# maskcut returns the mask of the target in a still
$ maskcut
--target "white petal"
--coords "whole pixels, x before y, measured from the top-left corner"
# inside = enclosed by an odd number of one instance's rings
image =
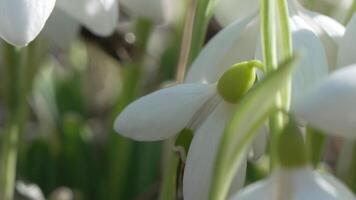
[[[338,55],[338,62],[337,67],[341,67],[355,63],[356,63],[356,14],[355,14],[347,26],[345,34],[340,43],[340,45]]]
[[[308,168],[300,168],[298,169],[285,169],[274,172],[271,177],[266,180],[255,183],[243,190],[232,198],[232,200],[254,200],[259,199],[270,200],[279,199],[302,200],[356,200],[353,194],[335,178],[330,175],[326,175],[315,172]]]
[[[77,20],[87,28],[94,33],[101,36],[107,36],[113,33],[113,32],[117,26],[118,22],[118,5],[117,0],[100,0],[102,1],[96,0],[58,0],[57,3],[58,6],[71,16]]]
[[[19,47],[26,46],[30,42],[35,39],[42,29],[51,13],[55,4],[55,0],[0,0],[0,37],[12,44]]]
[[[184,173],[183,186],[183,194],[185,200],[204,200],[208,199],[210,185],[213,173],[215,157],[220,143],[220,139],[226,123],[232,115],[232,105],[228,105],[222,101],[197,131],[194,136],[188,154]],[[230,191],[235,192],[243,185],[245,178],[246,162],[239,168]]]
[[[106,10],[109,10],[111,6],[115,4],[116,3],[114,2],[118,0],[99,0],[103,6]]]
[[[339,70],[332,74],[309,91],[308,91],[306,95],[298,101],[292,111],[299,117],[314,127],[326,133],[331,134],[340,135],[346,137],[356,138],[356,111],[355,107],[356,97],[356,64]]]
[[[324,15],[308,11],[302,12],[304,14],[303,17],[313,28],[316,32],[323,43],[327,56],[328,62],[330,69],[335,69],[337,62],[337,57],[338,47],[341,40],[345,32],[345,27],[333,19]]]
[[[248,16],[258,11],[259,5],[259,0],[220,0],[217,4],[215,10],[215,16],[217,20],[222,26],[226,26],[237,20],[240,20],[247,16]]]
[[[172,5],[174,0],[125,0],[121,0],[120,3],[126,8],[135,16],[137,17],[137,16],[149,19],[153,21],[160,22],[166,21],[166,17],[168,17],[168,13],[173,12],[173,8]]]
[[[153,141],[168,138],[180,132],[188,123],[192,119],[194,115],[208,99],[214,95],[216,90],[214,85],[200,84],[184,84],[160,90],[143,97],[132,103],[126,107],[116,120],[114,127],[116,131],[125,136],[136,140],[149,141]]]
[[[253,59],[258,39],[259,25],[252,15],[243,20],[230,25],[217,34],[202,50],[193,63],[187,74],[186,82],[191,83],[197,82],[210,83],[216,82],[225,71],[234,64],[240,62]]]
[[[292,105],[304,94],[306,90],[312,87],[312,85],[316,83],[323,78],[327,76],[328,72],[328,67],[326,55],[322,44],[318,37],[309,26],[305,22],[300,16],[294,15],[290,21],[291,25],[294,49],[295,52],[301,52],[303,56],[301,63],[294,73],[292,84]]]
[[[50,45],[64,49],[68,49],[73,41],[77,36],[79,32],[80,27],[79,23],[70,17],[65,13],[61,10],[57,8],[55,8],[44,29],[43,28],[43,32],[46,38],[50,43]],[[57,31],[60,30],[62,31]]]
[[[338,200],[355,200],[356,198],[352,192],[340,181],[335,177],[330,174],[324,173],[322,174],[320,174],[325,181],[326,181],[334,187],[338,194],[337,197]]]

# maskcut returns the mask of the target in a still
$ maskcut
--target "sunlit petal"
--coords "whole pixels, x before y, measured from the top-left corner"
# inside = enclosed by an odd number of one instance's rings
[[[58,6],[71,16],[77,20],[87,28],[94,33],[101,36],[106,36],[110,35],[114,31],[117,26],[118,20],[118,5],[117,0],[100,0],[102,1],[96,0],[58,0],[57,3]]]
[[[311,25],[314,30],[318,35],[320,39],[323,43],[327,56],[329,66],[331,69],[335,69],[337,61],[337,53],[339,44],[345,32],[345,27],[339,23],[335,20],[327,16],[313,12],[309,11],[304,11],[306,12],[302,12],[302,15],[307,22]]]
[[[284,169],[274,172],[271,177],[266,180],[260,181],[249,186],[234,196],[231,200],[253,200],[260,199],[269,200],[280,199],[303,200],[355,200],[354,196],[340,181],[328,174],[323,174],[313,171],[309,168],[300,168],[298,169]]]
[[[51,13],[55,4],[55,0],[0,0],[0,37],[12,44],[19,47],[26,46],[30,42],[35,39],[42,29]]]
[[[53,11],[51,16],[47,22],[45,28],[44,26],[43,32],[46,38],[50,43],[50,45],[54,45],[55,47],[59,47],[63,49],[65,49],[69,48],[71,44],[78,35],[80,29],[80,25],[77,21],[73,19],[61,10],[57,8],[56,7]],[[57,31],[60,30],[62,31]]]
[[[341,69],[332,74],[317,85],[307,92],[307,94],[298,101],[293,108],[293,112],[300,118],[308,123],[315,128],[319,129],[324,132],[330,134],[339,135],[350,138],[356,138],[355,129],[356,131],[356,111],[355,107],[356,97],[356,64],[342,69]]]
[[[313,31],[304,21],[301,17],[297,16],[293,16],[290,21],[291,25],[292,33],[294,48],[295,52],[302,53],[303,59],[302,57],[301,63],[296,69],[295,73],[293,77],[292,94],[292,104],[305,93],[306,90],[323,78],[327,76],[328,72],[328,67],[326,55],[322,44],[320,40],[317,35]]]
[[[214,161],[225,125],[232,113],[232,105],[228,105],[223,102],[222,101],[197,131],[192,141],[188,154],[184,173],[183,188],[184,199],[189,200],[203,200],[208,199],[210,185],[214,167]],[[231,191],[234,192],[243,185],[245,179],[246,161],[239,169],[232,185]]]
[[[215,94],[215,89],[214,85],[200,84],[184,84],[160,90],[143,97],[132,103],[122,112],[116,120],[114,127],[116,131],[122,135],[136,140],[151,141],[168,138],[180,132],[189,122],[197,111],[209,98]]]
[[[216,82],[225,71],[234,64],[244,61],[254,59],[254,53],[257,45],[259,25],[252,15],[243,20],[235,22],[218,33],[202,50],[191,66],[186,78],[186,82],[191,83],[197,82],[212,83]]]

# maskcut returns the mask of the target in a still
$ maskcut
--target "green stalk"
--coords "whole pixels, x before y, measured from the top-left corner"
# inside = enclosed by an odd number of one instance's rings
[[[281,44],[280,47],[281,51],[280,52],[279,61],[281,61],[287,59],[291,57],[293,53],[292,40],[292,36],[289,24],[289,12],[287,2],[286,0],[278,0],[278,18],[280,29],[280,39],[282,39],[278,42]],[[283,107],[285,110],[289,110],[291,99],[290,101],[291,95],[291,79],[286,86],[286,87],[282,92],[282,101]]]
[[[192,41],[190,47],[189,60],[188,65],[192,63],[199,53],[204,44],[205,38],[209,23],[213,15],[213,11],[216,4],[217,4],[218,0],[190,0],[196,2],[196,11],[194,15],[194,22],[192,34]]]
[[[5,56],[4,56],[6,68],[8,74],[7,87],[7,120],[5,126],[5,132],[2,139],[2,152],[0,186],[0,199],[5,200],[13,200],[14,189],[16,177],[16,169],[18,146],[20,132],[22,128],[23,118],[25,111],[25,107],[26,103],[25,99],[26,95],[22,68],[23,67],[22,58],[22,54],[20,50],[8,44],[5,44],[5,48],[4,50]]]
[[[274,71],[277,66],[278,59],[277,55],[276,38],[275,15],[274,16],[275,10],[274,8],[275,2],[274,0],[261,0],[260,16],[261,18],[261,27],[262,47],[264,60],[264,64],[266,68],[267,73]],[[271,170],[277,163],[277,142],[279,134],[283,126],[283,116],[280,112],[270,117],[269,123],[271,132],[270,154],[271,158],[270,157],[271,164]],[[276,101],[275,103],[277,107],[281,107],[282,101],[282,97],[280,92],[276,96]]]
[[[159,197],[159,200],[176,200],[177,198],[177,175],[178,177],[177,171],[180,159],[176,152],[172,151],[172,146],[174,143],[174,141],[168,140],[167,143],[168,150],[167,161],[165,161],[164,166],[164,170],[163,179],[161,185]]]

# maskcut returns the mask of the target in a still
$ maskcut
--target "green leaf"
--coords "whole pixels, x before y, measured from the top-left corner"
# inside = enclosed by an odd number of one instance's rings
[[[277,70],[269,74],[265,79],[260,82],[243,97],[232,118],[226,125],[217,156],[215,170],[210,192],[210,200],[225,200],[237,168],[245,158],[249,146],[257,132],[258,128],[264,123],[271,113],[276,110],[275,103],[275,96],[285,85],[288,81],[293,71],[294,66],[298,63],[296,57],[287,60],[280,65]]]

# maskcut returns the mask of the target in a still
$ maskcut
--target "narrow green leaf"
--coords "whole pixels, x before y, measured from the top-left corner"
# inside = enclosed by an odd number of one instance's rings
[[[216,164],[212,184],[210,198],[212,200],[225,200],[228,193],[229,187],[237,169],[243,159],[245,159],[247,150],[255,135],[258,129],[275,109],[275,95],[285,86],[291,75],[294,67],[297,63],[297,59],[294,57],[283,62],[277,70],[271,73],[263,80],[256,85],[247,95],[243,97],[232,118],[226,125],[216,160]]]

